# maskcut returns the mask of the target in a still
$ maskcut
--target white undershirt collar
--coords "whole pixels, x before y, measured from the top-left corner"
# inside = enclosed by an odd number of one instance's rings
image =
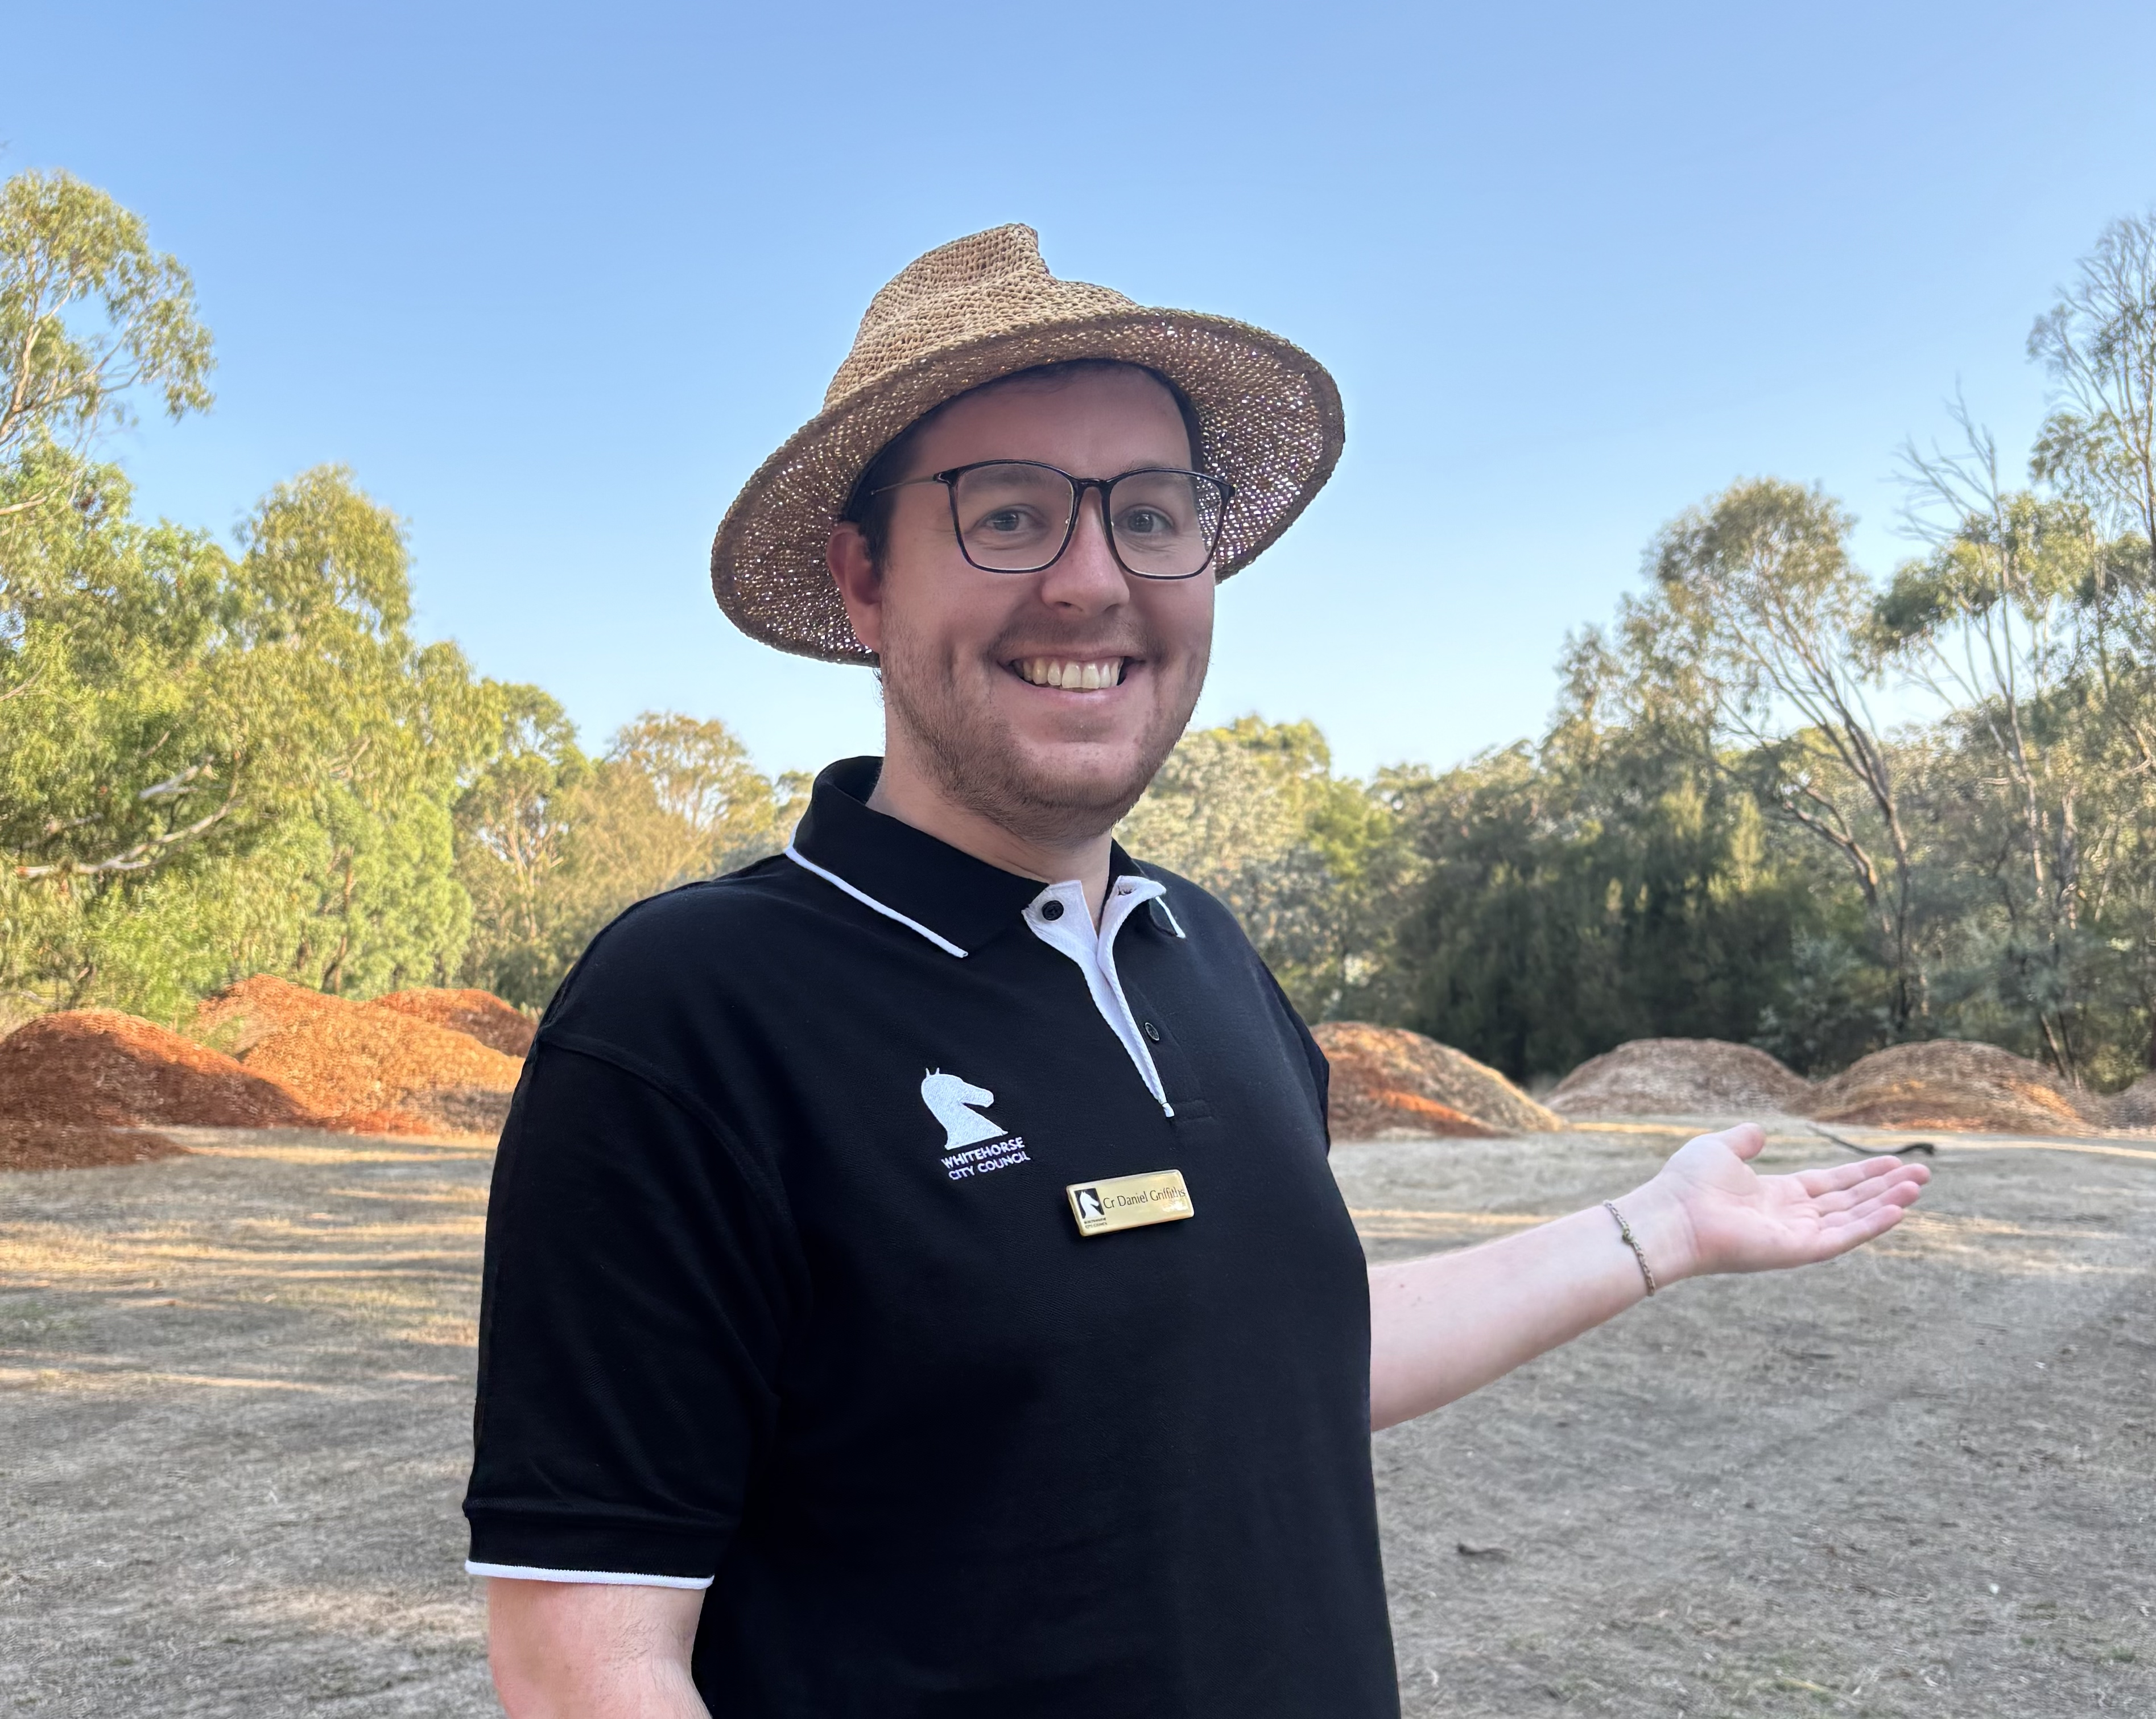
[[[1137,907],[1164,896],[1164,887],[1149,877],[1125,875],[1111,883],[1096,932],[1080,882],[1070,879],[1048,886],[1026,907],[1024,916],[1029,929],[1040,940],[1069,957],[1080,969],[1097,1011],[1123,1046],[1154,1099],[1168,1117],[1174,1115],[1142,1030],[1127,1001],[1114,962],[1116,934]]]

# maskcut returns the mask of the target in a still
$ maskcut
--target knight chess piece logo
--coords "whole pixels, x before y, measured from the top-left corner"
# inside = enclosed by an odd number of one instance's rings
[[[986,1140],[1002,1137],[1005,1131],[991,1119],[977,1113],[976,1108],[994,1104],[995,1094],[939,1069],[927,1072],[920,1089],[922,1100],[947,1131],[944,1150],[947,1153]]]
[[[995,1093],[939,1069],[927,1070],[919,1089],[922,1101],[945,1132],[942,1161],[949,1179],[956,1182],[1030,1161],[1023,1137],[1010,1133],[980,1110],[996,1103]]]
[[[1081,1224],[1101,1222],[1104,1216],[1097,1189],[1091,1187],[1076,1189],[1075,1197]]]

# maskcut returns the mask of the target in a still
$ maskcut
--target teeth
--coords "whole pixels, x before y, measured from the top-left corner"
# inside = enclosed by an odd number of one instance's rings
[[[1021,660],[1013,665],[1022,677],[1033,684],[1066,690],[1099,690],[1119,686],[1123,677],[1124,662],[1121,658],[1101,661],[1076,661],[1057,659],[1034,658]]]

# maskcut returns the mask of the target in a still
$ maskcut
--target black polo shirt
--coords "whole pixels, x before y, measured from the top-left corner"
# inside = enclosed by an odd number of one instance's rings
[[[1374,1514],[1368,1423],[1368,1308],[1363,1256],[1327,1164],[1324,1059],[1227,911],[1192,884],[1116,857],[1098,936],[1075,882],[1043,888],[868,809],[876,759],[827,769],[788,854],[632,908],[593,942],[547,1010],[502,1138],[489,1217],[470,1517],[473,1571],[489,1575],[707,1588],[695,1650],[696,1679],[715,1716],[1370,1719],[1399,1711]],[[1190,1216],[1088,1235],[1078,1218],[1098,1182],[1179,1171]]]

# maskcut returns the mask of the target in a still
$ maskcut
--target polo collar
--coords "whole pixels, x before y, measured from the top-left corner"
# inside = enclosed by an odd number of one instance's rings
[[[916,931],[954,956],[967,956],[993,938],[1023,925],[1027,908],[1045,893],[1040,881],[1001,869],[867,805],[883,760],[871,756],[843,759],[827,767],[815,780],[809,806],[787,852],[790,857],[867,907]],[[1111,879],[1143,874],[1119,846],[1111,848]]]

